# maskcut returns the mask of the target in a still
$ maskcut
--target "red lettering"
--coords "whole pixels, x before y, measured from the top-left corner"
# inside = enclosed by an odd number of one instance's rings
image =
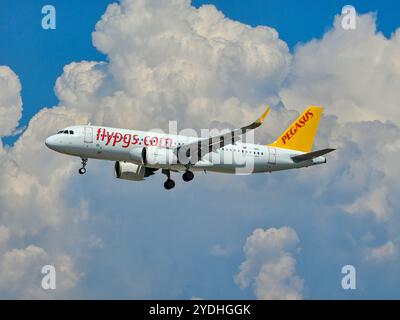
[[[139,141],[139,137],[136,133],[132,138],[133,138],[132,143],[134,145],[138,143]]]
[[[150,145],[149,141],[147,140],[151,138],[149,136],[145,136],[144,141],[144,145],[146,146]]]
[[[151,140],[151,146],[157,146],[158,142],[158,138],[157,137],[153,137]]]
[[[114,135],[114,133],[111,133],[111,135],[108,131],[106,132],[107,140],[105,144],[106,145],[108,145],[113,137]]]
[[[289,134],[289,132],[286,132],[284,136],[283,135],[282,140],[283,144],[286,144],[286,141],[290,139]]]
[[[299,120],[299,121],[295,123],[295,125],[290,128],[282,137],[282,143],[285,144],[289,140],[297,133],[299,129],[303,128],[306,124],[314,115],[311,111],[312,110],[308,110]]]
[[[113,145],[114,146],[122,140],[122,134],[118,132],[114,134],[114,138]]]
[[[123,140],[124,144],[122,146],[123,148],[127,148],[130,144],[131,143],[132,135],[130,134],[126,134],[123,136]]]

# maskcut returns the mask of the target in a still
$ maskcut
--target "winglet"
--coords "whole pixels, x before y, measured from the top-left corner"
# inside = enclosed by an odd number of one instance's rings
[[[264,121],[270,110],[270,108],[268,105],[266,109],[264,112],[256,121],[257,124],[261,125]]]
[[[241,127],[242,133],[245,133],[246,131],[255,129],[262,125],[262,124],[264,121],[270,110],[270,108],[268,105],[266,109],[264,112],[256,121],[249,125],[242,128]]]

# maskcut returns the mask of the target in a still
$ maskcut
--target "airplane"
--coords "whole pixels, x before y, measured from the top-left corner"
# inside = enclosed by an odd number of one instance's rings
[[[312,147],[323,111],[322,107],[310,106],[290,125],[276,141],[267,145],[254,144],[241,142],[241,136],[261,126],[270,110],[269,106],[262,115],[250,125],[206,138],[202,138],[142,131],[87,125],[70,126],[59,131],[45,140],[45,145],[49,148],[60,153],[80,157],[82,161],[82,166],[79,170],[79,174],[85,174],[88,159],[97,159],[115,161],[114,169],[116,178],[134,181],[141,181],[153,175],[160,169],[167,178],[164,184],[165,189],[169,190],[175,187],[175,182],[171,178],[171,172],[183,172],[182,178],[186,183],[194,179],[194,171],[214,172],[234,174],[246,169],[251,173],[267,173],[290,169],[307,167],[327,163],[324,155],[335,150],[330,148],[312,151]]]

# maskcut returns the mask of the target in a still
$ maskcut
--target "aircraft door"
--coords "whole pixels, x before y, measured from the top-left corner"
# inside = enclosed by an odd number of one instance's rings
[[[84,130],[84,143],[93,143],[93,128],[91,127],[85,127]]]
[[[268,164],[271,165],[275,165],[276,163],[276,148],[270,147],[268,148],[269,152],[269,159]]]

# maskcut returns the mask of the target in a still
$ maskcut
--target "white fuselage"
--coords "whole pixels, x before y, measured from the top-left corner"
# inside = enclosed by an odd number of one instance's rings
[[[131,158],[131,151],[136,148],[151,147],[172,149],[197,140],[199,138],[176,135],[169,135],[161,133],[121,129],[87,125],[69,127],[46,139],[46,146],[58,152],[86,159],[96,159],[129,162],[141,164]],[[317,158],[300,162],[294,162],[291,157],[303,153],[298,151],[261,145],[237,142],[233,145],[228,145],[204,156],[201,160],[190,166],[191,170],[200,170],[236,174],[267,172],[312,166],[318,164],[325,163],[326,159],[322,156]],[[150,164],[146,167],[167,169],[181,171],[187,170],[187,167],[181,164],[161,164]]]

